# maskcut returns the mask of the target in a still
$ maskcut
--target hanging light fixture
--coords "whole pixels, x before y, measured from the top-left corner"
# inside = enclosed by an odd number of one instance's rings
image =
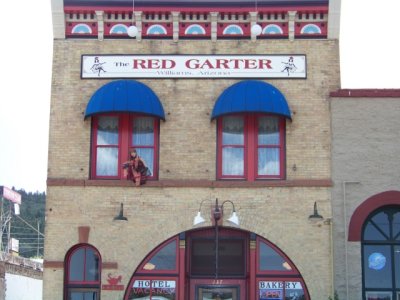
[[[261,34],[262,32],[262,28],[259,24],[255,23],[256,24],[252,25],[251,29],[251,33],[253,36],[257,36]],[[255,0],[255,10],[257,14],[256,17],[257,19],[258,11],[257,0]]]
[[[114,217],[114,219],[112,220],[119,221],[126,221],[128,220],[127,217],[124,216],[123,209],[123,203],[121,203],[120,206],[120,211],[118,215]]]
[[[129,37],[135,38],[136,37],[138,33],[138,28],[134,25],[133,21],[134,23],[134,0],[132,0],[132,25],[128,27],[128,28],[127,32]]]

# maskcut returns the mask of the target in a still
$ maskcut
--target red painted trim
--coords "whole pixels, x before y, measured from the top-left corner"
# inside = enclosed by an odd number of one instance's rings
[[[253,188],[276,187],[333,187],[332,179],[307,179],[285,180],[259,180],[251,182],[242,180],[220,180],[216,181],[208,180],[188,180],[179,179],[175,180],[171,180],[149,181],[140,188],[153,188],[176,187],[180,188],[195,187],[212,188],[216,187],[221,188]],[[136,186],[130,181],[124,180],[88,180],[78,179],[56,178],[47,178],[47,187],[55,187],[59,186],[70,187],[78,186],[81,187],[97,187],[101,186],[112,187],[132,187]]]
[[[218,161],[217,163],[218,169],[217,174],[217,178],[222,179],[244,179],[252,182],[258,179],[281,179],[285,177],[285,141],[286,123],[284,118],[278,116],[279,138],[280,143],[277,145],[258,145],[258,121],[260,117],[269,116],[268,114],[264,114],[245,113],[236,115],[238,116],[242,116],[244,121],[244,145],[222,145],[222,123],[224,116],[220,117],[217,122],[218,138],[217,144],[218,152],[217,157]],[[244,176],[222,176],[222,153],[223,147],[244,147]],[[279,173],[278,175],[258,175],[258,148],[278,148],[280,160]]]
[[[64,262],[62,261],[50,261],[44,260],[43,265],[44,268],[64,268]]]
[[[253,243],[257,245],[255,241],[250,241],[249,253],[250,257],[249,266],[250,270],[249,275],[249,299],[257,299],[256,294],[257,287],[256,286],[256,277],[257,267],[256,262],[257,250],[257,246],[255,246],[255,248],[252,248],[251,244]]]
[[[64,299],[67,299],[68,291],[71,288],[75,288],[80,287],[85,288],[89,286],[94,289],[100,290],[101,286],[102,261],[100,253],[97,249],[89,244],[84,243],[82,244],[78,244],[69,249],[66,254],[64,260]],[[72,257],[76,251],[81,249],[85,250],[84,251],[84,262],[83,273],[84,281],[69,281],[70,262]],[[95,255],[97,255],[99,259],[99,264],[98,271],[99,277],[97,281],[86,281],[85,278],[88,270],[86,266],[86,252],[88,248],[94,251]]]
[[[88,243],[89,238],[90,228],[89,226],[79,226],[78,229],[79,243]]]
[[[362,97],[369,98],[385,98],[396,97],[394,98],[400,97],[400,89],[339,89],[339,90],[331,92],[330,93],[330,97],[354,98]]]
[[[369,198],[359,205],[353,213],[349,224],[349,228],[348,241],[361,241],[362,233],[362,228],[365,221],[370,214],[377,209],[384,206],[389,205],[400,205],[400,191],[387,191],[375,195]]]
[[[147,117],[146,115],[121,113],[122,114],[103,114],[100,116],[92,116],[92,142],[91,149],[92,147],[91,162],[91,178],[100,180],[105,179],[124,180],[122,169],[120,166],[129,158],[129,151],[133,148],[149,148],[153,149],[153,175],[147,179],[157,179],[158,175],[159,131],[159,120],[153,116],[154,124],[154,146],[142,146],[132,145],[132,140],[133,122],[134,118]],[[118,148],[118,172],[116,176],[97,176],[96,172],[97,152],[98,148]],[[118,144],[114,145],[97,145],[98,119],[103,116],[110,116],[118,118]]]
[[[185,281],[186,277],[185,266],[186,268],[185,260],[186,246],[181,248],[180,243],[179,246],[179,254],[178,252],[179,258],[178,264],[179,266],[179,273],[177,299],[185,299]],[[186,242],[185,239],[184,242]],[[179,241],[178,241],[179,243],[181,242]]]
[[[173,11],[191,13],[206,13],[210,12],[231,13],[246,13],[255,11],[254,5],[248,5],[250,6],[234,7],[191,7],[167,6],[153,7],[135,6],[135,12],[152,13],[162,13],[164,12],[169,13]],[[265,7],[258,6],[257,12],[261,13],[279,13],[291,11],[294,11],[306,13],[328,13],[328,5],[322,5],[320,6],[306,6],[302,7],[298,6]],[[64,13],[95,13],[95,11],[103,11],[106,13],[132,13],[132,7],[121,7],[99,6],[64,6]]]

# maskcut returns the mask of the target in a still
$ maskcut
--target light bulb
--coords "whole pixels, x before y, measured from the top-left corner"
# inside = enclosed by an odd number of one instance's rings
[[[128,27],[127,34],[128,32],[128,36],[133,38],[137,36],[138,32],[138,30],[136,26],[132,25],[133,26]]]
[[[251,27],[251,31],[252,35],[257,36],[261,34],[262,33],[262,29],[260,25],[259,24],[255,24]]]

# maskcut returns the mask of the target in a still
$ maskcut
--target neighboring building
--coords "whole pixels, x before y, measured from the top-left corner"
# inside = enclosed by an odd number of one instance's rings
[[[339,90],[331,93],[332,139],[332,177],[334,184],[332,195],[335,265],[335,284],[340,299],[400,299],[400,270],[399,266],[400,252],[400,162],[399,158],[400,140],[400,90],[367,90]]]
[[[43,266],[41,262],[37,262],[30,259],[19,257],[4,253],[0,253],[0,300],[38,300],[42,299],[43,290],[42,286],[43,278]]]
[[[331,123],[329,93],[340,89],[339,50],[338,40],[340,0],[316,0],[204,1],[113,1],[53,0],[54,47],[48,165],[44,283],[43,299],[185,299],[306,299],[325,300],[334,293],[331,229]],[[146,161],[152,174],[145,185],[138,187],[124,178],[121,166],[134,147]],[[193,218],[198,211],[207,218],[205,225],[193,227]],[[231,226],[226,220],[234,209],[239,217],[240,227]],[[315,209],[326,219],[309,220]],[[224,211],[222,219],[218,220],[220,208]],[[128,38],[133,31],[137,38]]]

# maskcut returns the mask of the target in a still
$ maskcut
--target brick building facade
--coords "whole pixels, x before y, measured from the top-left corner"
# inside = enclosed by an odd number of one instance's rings
[[[157,1],[157,9],[143,2],[137,2],[135,24],[141,33],[136,39],[112,35],[108,22],[121,20],[125,12],[128,20],[130,6],[111,8],[100,1],[88,6],[82,1],[53,2],[54,48],[48,168],[44,284],[44,299],[151,299],[273,299],[326,299],[333,294],[333,264],[331,230],[331,123],[329,93],[340,88],[337,1],[296,2],[295,6],[260,0],[256,12],[252,3],[243,9],[232,0],[214,8],[185,3],[170,8],[164,1]],[[296,60],[305,57],[305,75],[298,77],[284,70],[286,61],[279,61],[280,68],[269,78],[252,75],[248,78],[223,76],[216,78],[120,78],[105,78],[106,73],[87,79],[82,76],[85,55],[102,60],[110,56],[138,55],[142,58],[172,56],[184,58],[204,54],[211,58],[231,56],[270,57],[279,55]],[[129,149],[135,147],[149,157],[152,174],[146,183],[139,187],[123,177],[121,166]],[[124,111],[97,106],[92,110],[90,102],[111,100],[116,106],[128,87],[142,95],[139,87],[155,96],[163,111],[147,113],[149,98],[127,96],[127,101],[139,101],[139,105]],[[223,28],[233,24],[243,29],[243,35],[224,36],[224,30],[206,30],[203,38],[186,36],[176,28],[197,19],[189,15],[199,13],[202,21],[214,29]],[[265,28],[270,18],[275,18],[285,30],[276,37],[263,33],[258,37],[249,31],[256,21]],[[272,105],[248,110],[242,100],[248,92],[246,85],[259,88],[258,98]],[[146,20],[166,26],[165,38],[155,37],[146,28]],[[136,120],[151,120],[150,131],[135,131]],[[226,220],[234,209],[239,217],[240,227],[230,225]],[[206,220],[205,224],[193,227],[193,218],[199,210]],[[242,166],[233,170],[234,161],[225,157],[234,152]],[[100,142],[100,138],[114,139],[103,132],[118,134],[116,143]],[[220,221],[216,220],[216,198],[224,213]],[[315,205],[324,220],[310,220]],[[115,163],[102,161],[110,152],[117,153]],[[321,26],[315,33],[299,29],[308,25]],[[150,133],[150,145],[134,136]],[[218,101],[227,102],[221,114],[216,113]],[[126,220],[113,220],[122,207]],[[93,27],[88,32],[75,30],[81,24]],[[227,99],[224,95],[233,91],[238,95]],[[278,106],[287,103],[289,114]],[[126,129],[129,133],[126,143],[122,141]],[[126,117],[133,125],[122,125]],[[111,120],[119,124],[112,127]]]

